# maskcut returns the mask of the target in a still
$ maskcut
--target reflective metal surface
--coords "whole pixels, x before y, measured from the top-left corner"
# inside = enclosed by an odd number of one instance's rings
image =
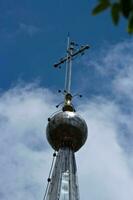
[[[74,153],[71,149],[67,148],[63,148],[61,149],[60,149],[58,154],[56,160],[52,175],[51,181],[48,192],[46,200],[79,200],[79,191],[77,179],[77,171]]]
[[[50,120],[47,126],[47,131],[46,129],[47,137],[48,141],[53,148],[54,149],[58,151],[61,147],[69,147],[74,150],[72,151],[77,151],[82,147],[85,142],[87,138],[87,126],[85,120],[82,119],[79,115],[74,112],[64,111],[66,112],[61,112],[54,115]]]

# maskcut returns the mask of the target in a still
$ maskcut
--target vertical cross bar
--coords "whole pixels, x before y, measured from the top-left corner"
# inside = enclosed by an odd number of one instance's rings
[[[66,68],[65,83],[65,91],[68,93],[70,93],[71,87],[71,82],[72,68],[72,55],[71,57],[72,53],[72,49],[70,47],[70,38],[68,35],[67,50],[67,55]]]

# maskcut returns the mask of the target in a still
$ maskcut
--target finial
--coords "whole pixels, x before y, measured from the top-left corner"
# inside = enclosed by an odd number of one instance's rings
[[[85,51],[86,50],[90,48],[90,46],[88,45],[83,45],[79,47],[81,48],[77,48],[78,45],[75,42],[71,41],[70,42],[70,37],[68,33],[67,44],[67,55],[59,60],[60,61],[56,63],[55,62],[54,67],[58,68],[56,67],[60,68],[61,65],[65,63],[66,63],[66,68],[65,83],[64,94],[65,96],[64,101],[64,105],[62,109],[64,111],[70,111],[74,112],[75,111],[74,107],[71,102],[72,102],[72,97],[73,97],[71,93],[71,83],[72,67],[72,62],[73,58],[74,58],[79,55],[83,55]]]

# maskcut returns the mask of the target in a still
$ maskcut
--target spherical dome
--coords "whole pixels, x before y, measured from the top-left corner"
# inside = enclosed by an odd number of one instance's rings
[[[87,138],[87,126],[85,120],[84,120],[77,114],[74,112],[67,111],[63,112],[60,112],[54,115],[50,120],[47,126],[47,128],[46,132],[48,141],[54,150],[58,151],[60,147],[66,147],[66,146],[71,148],[75,151],[78,151],[84,144]]]

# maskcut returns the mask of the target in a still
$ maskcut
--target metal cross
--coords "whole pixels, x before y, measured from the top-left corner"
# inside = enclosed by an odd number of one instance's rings
[[[60,61],[56,63],[55,62],[54,67],[56,67],[56,68],[61,66],[62,64],[66,63],[66,69],[65,82],[65,86],[64,91],[69,94],[72,92],[70,92],[71,88],[71,83],[72,67],[72,62],[73,58],[74,58],[79,55],[83,55],[85,51],[86,50],[90,48],[90,46],[88,45],[83,45],[79,47],[81,48],[77,49],[76,48],[78,45],[74,42],[70,42],[70,37],[68,37],[67,46],[67,55],[59,60]]]

